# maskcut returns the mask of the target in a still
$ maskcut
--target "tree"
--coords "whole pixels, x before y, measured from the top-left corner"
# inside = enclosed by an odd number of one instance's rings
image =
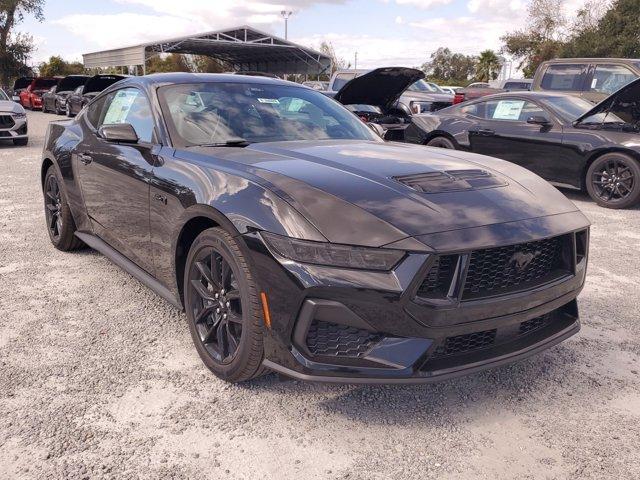
[[[457,85],[466,85],[469,79],[474,76],[476,57],[466,55],[459,53],[453,53],[449,48],[441,47],[430,55],[430,61],[422,65],[421,68],[429,79],[439,83],[445,83]]]
[[[168,54],[163,56],[159,55],[151,57],[147,62],[146,72],[149,74],[152,73],[177,72],[190,72],[192,71],[183,55],[177,54]]]
[[[319,50],[321,53],[331,58],[332,64],[331,70],[329,73],[329,77],[338,70],[351,68],[351,64],[344,59],[338,57],[331,42],[323,41],[320,45]]]
[[[79,62],[68,62],[59,56],[51,56],[47,62],[42,62],[38,68],[40,76],[50,77],[57,76],[64,76],[76,74],[81,74],[85,72],[85,69],[83,64]]]
[[[226,68],[224,63],[217,59],[209,56],[201,55],[192,55],[190,59],[191,68],[193,72],[200,73],[222,73],[230,69]]]
[[[475,77],[478,81],[487,82],[491,80],[495,80],[498,76],[502,67],[502,64],[499,58],[493,50],[486,50],[481,52],[476,63],[476,73]]]
[[[560,55],[564,45],[564,39],[567,34],[567,21],[562,12],[562,0],[532,0],[528,10],[528,29],[520,30],[504,35],[501,39],[504,44],[502,51],[516,58],[519,62],[518,68],[523,70],[525,76],[532,77],[540,63]]]
[[[32,15],[39,21],[43,21],[44,17],[43,12],[44,0],[0,0],[0,82],[6,86],[12,77],[21,75],[25,68],[27,60],[34,49],[32,37],[14,32],[14,28],[24,20],[25,15]]]

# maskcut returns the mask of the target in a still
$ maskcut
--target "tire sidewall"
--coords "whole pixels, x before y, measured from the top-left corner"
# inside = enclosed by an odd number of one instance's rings
[[[234,242],[238,252],[242,255],[242,248],[229,234],[226,239],[219,228],[212,228],[202,232],[193,243],[186,260],[183,287],[185,311],[190,332],[197,351],[204,364],[215,374],[223,380],[236,381],[242,374],[247,367],[251,351],[251,336],[263,333],[253,331],[253,318],[259,313],[254,311],[254,303],[251,297],[258,295],[236,256],[233,248],[229,243]],[[215,248],[229,264],[239,286],[243,311],[242,333],[236,355],[230,363],[222,364],[213,359],[201,341],[194,322],[194,316],[191,305],[193,300],[190,285],[190,274],[194,261],[202,250],[211,247]]]
[[[451,149],[454,150],[456,149],[455,143],[448,138],[443,136],[436,136],[427,141],[426,145],[435,148]],[[435,142],[440,142],[444,143],[448,146],[446,147],[438,145],[432,145],[432,142],[437,143]]]
[[[603,207],[613,209],[622,209],[630,207],[634,205],[640,201],[640,163],[632,157],[623,153],[613,152],[601,156],[594,160],[587,171],[585,182],[586,188],[589,195],[597,204]],[[592,181],[593,173],[605,163],[614,158],[623,159],[630,167],[634,175],[634,191],[626,198],[622,201],[614,202],[608,202],[600,198],[595,191]]]

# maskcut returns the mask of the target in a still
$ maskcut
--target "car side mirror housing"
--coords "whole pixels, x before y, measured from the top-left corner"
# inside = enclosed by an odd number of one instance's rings
[[[551,124],[550,120],[547,118],[543,116],[532,116],[527,119],[527,123],[536,125],[547,126]]]
[[[371,130],[373,130],[376,134],[382,138],[384,138],[385,132],[384,128],[380,125],[375,123],[369,122],[367,124]]]
[[[101,126],[98,130],[98,136],[103,139],[110,142],[135,144],[139,142],[139,138],[135,130],[131,124],[124,123],[122,124],[106,124]]]

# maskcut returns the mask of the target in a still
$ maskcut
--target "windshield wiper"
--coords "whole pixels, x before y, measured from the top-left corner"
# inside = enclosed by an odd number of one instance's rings
[[[245,139],[237,137],[238,138],[233,138],[229,139],[224,142],[211,143],[194,145],[189,147],[233,147],[244,148],[252,143]]]

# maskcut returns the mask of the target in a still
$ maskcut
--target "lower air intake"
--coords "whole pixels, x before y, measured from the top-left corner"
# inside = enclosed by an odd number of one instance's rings
[[[307,347],[312,355],[323,356],[352,357],[362,357],[377,343],[384,337],[380,334],[377,334],[366,330],[360,329],[354,327],[316,320],[311,325],[308,332],[306,340]]]

